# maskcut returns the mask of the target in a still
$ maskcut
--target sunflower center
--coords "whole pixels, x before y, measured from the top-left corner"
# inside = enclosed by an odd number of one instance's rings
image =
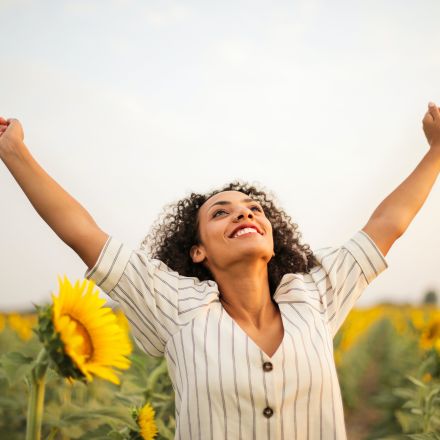
[[[433,339],[436,338],[440,336],[440,322],[436,322],[429,328],[428,335],[429,339]]]
[[[75,328],[75,332],[81,335],[83,339],[83,344],[77,348],[77,352],[81,355],[85,356],[87,360],[91,358],[93,354],[93,347],[92,340],[89,333],[84,325],[79,321],[70,316],[68,317],[75,322],[76,326]]]

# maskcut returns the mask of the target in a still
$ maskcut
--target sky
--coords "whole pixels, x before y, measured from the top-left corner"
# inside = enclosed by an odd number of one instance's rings
[[[438,55],[440,3],[435,0],[417,1],[259,1],[50,1],[0,0],[2,50],[0,60],[0,116],[19,119],[25,131],[25,144],[43,169],[90,212],[102,230],[137,249],[163,207],[193,192],[207,192],[235,179],[256,183],[271,191],[302,232],[302,242],[313,248],[340,246],[365,225],[375,209],[417,166],[429,149],[421,124],[430,100],[440,105],[440,59]],[[83,278],[87,267],[40,217],[6,167],[0,161],[0,311],[31,309],[33,304],[46,302],[58,288],[57,275],[66,275],[73,281]],[[389,267],[366,288],[356,306],[367,308],[382,301],[420,303],[426,290],[440,290],[440,182],[436,182],[427,200],[403,236],[399,238],[386,256]]]

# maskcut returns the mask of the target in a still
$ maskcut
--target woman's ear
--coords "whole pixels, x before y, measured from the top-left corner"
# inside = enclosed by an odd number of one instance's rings
[[[202,263],[205,258],[205,254],[203,249],[198,245],[193,245],[190,250],[190,255],[194,263]]]

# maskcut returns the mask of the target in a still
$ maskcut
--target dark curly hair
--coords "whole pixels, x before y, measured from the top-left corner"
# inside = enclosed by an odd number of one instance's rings
[[[190,193],[190,196],[166,206],[153,225],[150,232],[141,243],[141,249],[147,249],[152,258],[159,259],[173,270],[184,276],[196,277],[200,280],[214,280],[213,275],[202,263],[194,263],[190,256],[190,250],[193,245],[201,244],[198,227],[198,210],[209,198],[218,193],[225,191],[239,191],[258,201],[261,205],[266,216],[272,225],[275,256],[268,263],[269,288],[272,297],[284,274],[289,273],[309,273],[310,269],[318,264],[308,244],[300,244],[301,234],[298,230],[298,225],[292,222],[291,217],[275,204],[275,198],[272,193],[260,189],[253,185],[243,182],[235,181],[207,194]]]

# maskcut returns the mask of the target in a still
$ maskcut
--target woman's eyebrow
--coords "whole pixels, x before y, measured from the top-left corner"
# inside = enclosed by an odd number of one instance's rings
[[[218,205],[227,205],[232,203],[230,201],[226,201],[222,200],[217,202],[216,202],[211,205],[208,209],[208,210],[212,208],[213,206]],[[242,203],[255,202],[255,200],[251,198],[246,198],[241,201]]]

